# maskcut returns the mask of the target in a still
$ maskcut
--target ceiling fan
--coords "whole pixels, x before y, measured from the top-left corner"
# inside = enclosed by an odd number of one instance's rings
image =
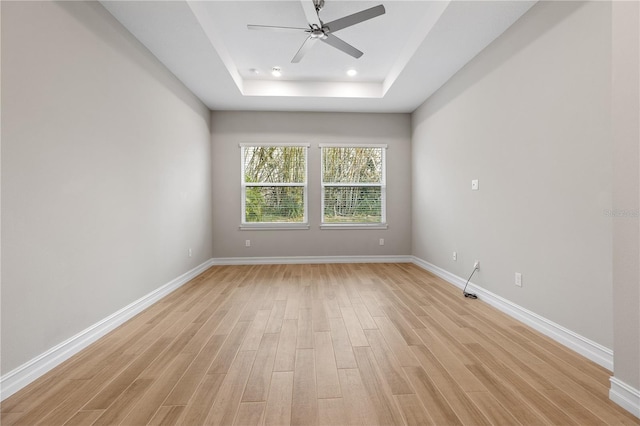
[[[248,29],[252,30],[256,30],[304,32],[309,35],[293,58],[291,63],[298,63],[316,42],[319,40],[342,51],[355,58],[361,57],[364,53],[334,35],[333,33],[343,29],[384,14],[385,10],[384,6],[380,5],[325,23],[319,18],[319,12],[324,8],[325,0],[301,0],[303,9],[308,22],[308,28],[273,26],[247,24]]]

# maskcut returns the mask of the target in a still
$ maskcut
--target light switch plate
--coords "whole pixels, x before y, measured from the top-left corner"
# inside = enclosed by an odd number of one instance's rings
[[[472,179],[471,188],[473,190],[479,190],[479,183],[478,179],[474,179],[473,181]]]

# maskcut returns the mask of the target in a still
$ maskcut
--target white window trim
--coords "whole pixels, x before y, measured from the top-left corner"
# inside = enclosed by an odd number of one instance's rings
[[[388,148],[388,144],[369,144],[321,143],[318,146],[321,151],[321,162],[320,166],[321,180],[321,220],[320,229],[325,230],[360,230],[364,229],[375,230],[388,229],[388,225],[386,221],[386,151]],[[381,188],[381,222],[371,223],[324,223],[324,201],[325,187],[338,187],[340,186],[355,186],[364,187],[368,186]],[[324,157],[322,148],[382,148],[382,182],[378,183],[325,183],[323,173]]]
[[[308,150],[310,143],[289,143],[267,142],[259,142],[257,143],[240,143],[239,145],[241,152],[241,174],[240,178],[241,184],[241,222],[239,226],[239,230],[306,230],[310,228],[309,224],[308,205],[308,173],[309,154]],[[305,148],[305,183],[252,183],[249,185],[245,182],[244,169],[245,160],[244,151],[244,147],[301,147]],[[303,196],[304,222],[297,222],[293,223],[283,222],[246,222],[246,190],[247,186],[274,186],[303,187]]]

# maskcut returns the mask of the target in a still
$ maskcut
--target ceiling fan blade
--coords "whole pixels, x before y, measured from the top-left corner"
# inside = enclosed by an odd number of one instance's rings
[[[318,39],[316,38],[308,37],[304,42],[296,54],[291,61],[293,63],[299,63],[301,59],[302,59],[315,43]]]
[[[310,25],[315,25],[320,28],[322,25],[319,18],[318,13],[316,9],[315,4],[313,0],[300,0],[307,20]]]
[[[347,43],[341,39],[331,34],[327,34],[326,37],[321,39],[324,42],[346,53],[355,58],[360,58],[364,53]]]
[[[373,18],[381,15],[385,13],[385,9],[383,5],[379,5],[347,16],[346,16],[325,24],[331,32],[335,32],[345,28],[359,23]]]
[[[260,25],[256,25],[248,24],[247,27],[250,30],[256,30],[279,31],[295,31],[297,32],[302,31],[306,31],[309,29],[305,28],[289,27],[276,26]]]

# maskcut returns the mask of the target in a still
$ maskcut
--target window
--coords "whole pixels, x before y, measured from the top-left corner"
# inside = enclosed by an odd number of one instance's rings
[[[241,144],[242,184],[242,213],[241,228],[292,228],[301,227],[308,228],[307,219],[307,155],[308,145],[296,144]]]
[[[386,145],[324,145],[320,145],[322,162],[322,228],[351,226],[362,227],[386,227],[386,210],[385,206],[386,192],[385,161]]]

